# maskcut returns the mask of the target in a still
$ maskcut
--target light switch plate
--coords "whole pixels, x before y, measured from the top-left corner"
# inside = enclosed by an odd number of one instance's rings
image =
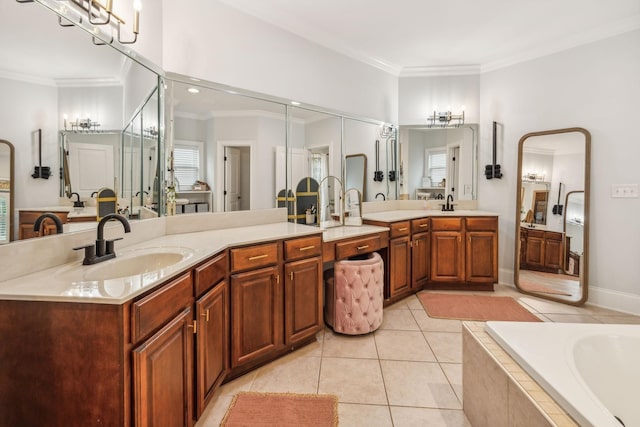
[[[638,184],[613,184],[611,187],[611,198],[639,198],[639,191]]]

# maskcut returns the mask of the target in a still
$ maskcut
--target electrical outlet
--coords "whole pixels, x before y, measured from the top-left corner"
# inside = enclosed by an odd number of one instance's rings
[[[638,184],[615,184],[611,186],[611,198],[639,198],[639,191]]]

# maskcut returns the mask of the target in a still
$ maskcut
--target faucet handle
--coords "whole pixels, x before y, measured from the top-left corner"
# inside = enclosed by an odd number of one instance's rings
[[[83,265],[87,265],[92,264],[96,257],[95,250],[95,246],[92,244],[88,244],[86,245],[72,248],[74,249],[72,250],[79,250],[84,249],[85,251],[85,256],[83,261]]]
[[[106,244],[105,255],[106,255],[114,254],[114,242],[122,239],[124,238],[120,237],[118,238],[113,239],[109,240],[106,240]]]

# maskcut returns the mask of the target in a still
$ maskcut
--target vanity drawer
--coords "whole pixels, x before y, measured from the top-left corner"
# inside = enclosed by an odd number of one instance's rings
[[[498,224],[497,218],[489,217],[466,217],[466,229],[472,231],[493,231],[497,230]]]
[[[411,229],[412,233],[416,233],[425,232],[429,230],[429,220],[431,220],[427,217],[428,218],[423,218],[415,219],[411,221]]]
[[[335,249],[336,253],[336,260],[342,260],[350,257],[375,251],[383,247],[381,235],[362,238],[336,243]]]
[[[191,305],[193,300],[193,294],[191,272],[188,272],[157,290],[139,300],[132,303],[131,333],[134,344],[157,329],[176,315],[186,307]]]
[[[194,283],[195,295],[198,296],[204,293],[226,277],[228,270],[228,257],[226,251],[203,264],[194,269]]]
[[[309,237],[288,240],[284,242],[284,254],[285,260],[289,261],[304,258],[316,256],[320,255],[322,252],[322,240],[320,236],[313,236]]]
[[[545,239],[548,240],[559,241],[563,241],[563,233],[550,231],[546,231],[544,235]]]
[[[395,222],[390,225],[390,238],[394,238],[409,235],[410,231],[410,221],[401,221],[399,222]]]
[[[231,271],[234,272],[244,270],[257,268],[278,263],[279,258],[278,243],[270,243],[240,248],[235,248],[230,250],[231,258]]]
[[[462,218],[460,217],[447,218],[437,217],[432,217],[431,220],[431,230],[436,231],[460,231],[462,228]]]
[[[537,238],[544,239],[545,235],[545,231],[541,230],[537,230],[529,229],[527,231],[527,236]]]

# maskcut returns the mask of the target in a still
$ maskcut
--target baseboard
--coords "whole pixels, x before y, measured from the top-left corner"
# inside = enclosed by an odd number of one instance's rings
[[[596,306],[634,315],[640,315],[640,295],[612,290],[590,285],[588,292],[588,298],[586,305]],[[505,285],[515,287],[514,282],[514,273],[512,269],[499,269],[499,283]]]

